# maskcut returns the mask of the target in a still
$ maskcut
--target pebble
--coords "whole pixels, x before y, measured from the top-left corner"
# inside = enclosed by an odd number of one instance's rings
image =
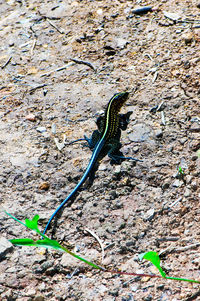
[[[128,43],[129,42],[125,39],[121,38],[117,38],[116,43],[118,48],[119,48],[123,49]]]
[[[160,129],[155,131],[155,135],[157,138],[161,138],[163,135],[163,131]]]
[[[191,192],[187,187],[185,190],[184,196],[186,197],[190,197],[191,196]]]
[[[182,37],[185,43],[186,44],[190,44],[192,42],[193,38],[193,34],[190,32],[183,34]]]
[[[147,221],[148,221],[152,220],[155,214],[155,212],[154,208],[149,209],[145,214],[144,213],[143,219]]]
[[[172,186],[177,187],[178,187],[182,186],[183,182],[180,180],[178,179],[174,181],[172,185]]]
[[[121,165],[116,165],[113,173],[115,175],[119,175],[121,172]]]
[[[189,175],[187,175],[185,176],[186,184],[190,184],[193,178],[193,176]]]
[[[5,238],[3,237],[1,237],[0,240],[0,262],[5,256],[5,255],[13,250],[13,246],[12,243]]]
[[[35,301],[44,301],[45,299],[43,296],[39,295],[35,297],[34,300]]]
[[[182,17],[180,15],[176,13],[173,13],[165,11],[163,12],[165,17],[173,21],[176,21]]]
[[[54,122],[51,126],[51,130],[52,134],[54,134],[55,136],[56,132],[56,124]]]
[[[46,128],[41,126],[42,127],[37,127],[36,130],[41,133],[43,133],[47,131]]]
[[[25,119],[31,121],[35,121],[36,120],[36,116],[33,114],[31,113],[27,115],[26,114]]]
[[[182,138],[180,140],[180,144],[183,145],[184,145],[187,140],[187,137]]]
[[[26,292],[26,296],[30,296],[31,297],[35,296],[36,292],[36,290],[32,288],[28,289],[28,291]]]
[[[169,180],[167,180],[163,183],[162,188],[164,190],[165,190],[169,188],[170,184]]]
[[[107,266],[111,264],[113,264],[111,263],[115,260],[114,259],[111,255],[110,257],[106,257],[103,261],[103,263],[102,261],[103,266]]]
[[[195,191],[197,190],[198,186],[197,181],[195,180],[193,180],[191,184],[191,188]]]

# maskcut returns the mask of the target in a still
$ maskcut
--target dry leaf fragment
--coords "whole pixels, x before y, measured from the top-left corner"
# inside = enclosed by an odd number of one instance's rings
[[[39,188],[41,190],[48,190],[50,186],[50,184],[46,182],[45,182],[41,184],[40,183]]]

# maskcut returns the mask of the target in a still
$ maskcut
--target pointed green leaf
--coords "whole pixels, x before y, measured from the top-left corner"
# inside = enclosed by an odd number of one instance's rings
[[[160,265],[160,260],[159,255],[155,252],[151,251],[149,252],[143,253],[139,255],[139,258],[140,260],[145,259],[151,262],[159,271],[162,277],[166,278],[166,274],[165,273],[162,269]]]
[[[33,230],[40,234],[40,232],[38,228],[38,225],[39,215],[35,215],[32,220],[26,219],[25,218],[25,223],[28,228]]]
[[[9,240],[12,244],[16,245],[25,246],[30,246],[41,247],[57,249],[63,250],[62,249],[57,241],[53,240],[51,240],[47,239],[34,241],[34,240],[28,238],[24,238],[22,239],[13,239]]]
[[[44,247],[49,248],[58,249],[62,250],[62,249],[59,243],[55,240],[47,239],[46,238],[42,240],[37,240],[35,243],[36,246],[40,247]]]
[[[22,239],[12,239],[8,240],[13,244],[15,245],[26,246],[24,245],[33,246],[35,244],[34,240],[28,238],[24,238]]]

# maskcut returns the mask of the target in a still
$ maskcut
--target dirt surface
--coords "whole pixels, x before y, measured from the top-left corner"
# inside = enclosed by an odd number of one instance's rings
[[[162,265],[167,275],[200,280],[200,211],[199,207],[200,189],[200,159],[197,154],[200,147],[200,61],[199,57],[200,41],[200,10],[197,1],[105,1],[9,1],[0,2],[0,66],[0,197],[2,207],[22,221],[37,214],[41,216],[40,225],[43,230],[53,211],[75,186],[86,168],[92,152],[80,143],[66,146],[60,150],[65,134],[66,143],[90,134],[96,129],[95,120],[103,111],[108,101],[114,93],[132,89],[137,86],[137,91],[131,94],[122,112],[133,111],[128,128],[122,135],[123,154],[144,160],[142,162],[125,161],[119,166],[112,166],[107,156],[102,162],[91,187],[86,183],[71,205],[65,208],[56,225],[54,238],[67,244],[78,254],[108,268],[140,273],[159,273],[149,262],[138,260],[138,254],[152,250],[162,254]],[[11,219],[1,210],[0,217],[1,233],[0,300],[38,301],[47,300],[105,300],[109,301],[154,300],[200,300],[200,287],[196,284],[100,273],[66,255],[55,251],[25,247],[13,247],[3,238],[36,237]],[[155,10],[143,15],[134,15],[133,10],[137,5],[151,5]],[[95,233],[103,243],[105,255],[102,263],[102,251],[98,241],[86,229]]]

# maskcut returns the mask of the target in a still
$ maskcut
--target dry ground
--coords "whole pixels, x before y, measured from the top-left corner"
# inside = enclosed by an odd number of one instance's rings
[[[131,95],[122,112],[133,111],[128,129],[122,135],[123,152],[127,156],[132,156],[142,159],[142,163],[127,161],[118,166],[111,166],[107,156],[102,162],[92,186],[85,185],[72,204],[64,209],[62,216],[58,219],[54,238],[65,241],[79,254],[109,268],[118,268],[123,271],[157,273],[149,262],[138,262],[138,254],[152,250],[162,253],[162,265],[168,275],[200,279],[200,211],[199,207],[200,191],[200,159],[197,154],[200,147],[200,60],[199,56],[200,32],[200,11],[197,1],[115,1],[37,1],[18,1],[10,0],[0,2],[0,188],[0,198],[2,207],[20,219],[31,218],[36,214],[40,214],[42,230],[55,209],[77,183],[87,166],[92,152],[80,144],[66,146],[60,151],[55,142],[55,137],[61,143],[65,134],[68,142],[82,137],[86,133],[89,137],[96,127],[95,121],[114,93],[138,87],[136,93]],[[195,284],[99,273],[67,255],[42,249],[11,247],[7,245],[0,261],[0,300],[38,301],[47,300],[111,300],[129,301],[200,300],[200,287]],[[32,234],[1,212],[0,216],[1,236],[8,239],[20,237],[32,237]],[[134,15],[132,11],[138,2],[142,5],[150,5],[158,9],[141,16]],[[105,258],[101,263],[101,247],[96,240],[86,229],[94,232],[102,240],[105,250]],[[91,63],[91,65],[79,64],[71,58]],[[178,172],[179,166],[184,171],[183,177]]]

